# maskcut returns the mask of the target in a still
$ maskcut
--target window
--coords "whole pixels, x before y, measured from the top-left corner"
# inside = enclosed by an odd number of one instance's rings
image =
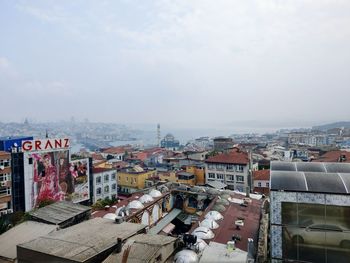
[[[10,177],[10,174],[6,173],[4,174],[0,174],[0,182],[4,181],[8,181]]]
[[[209,178],[214,179],[215,179],[215,174],[213,173],[209,173],[208,176]]]
[[[0,161],[0,166],[8,167],[10,164],[10,160],[8,159],[3,159],[1,160]]]
[[[29,158],[28,160],[28,164],[31,165],[33,164],[33,158]]]
[[[221,164],[217,164],[216,167],[218,170],[224,170],[225,166],[226,165]]]
[[[116,184],[112,184],[112,191],[115,191],[116,189]]]
[[[114,172],[111,176],[111,180],[115,180],[116,178],[116,174]]]
[[[105,174],[107,175],[104,175],[104,182],[108,182],[109,180],[109,174]]]
[[[234,175],[226,175],[226,180],[229,181],[234,181]]]
[[[104,187],[104,193],[109,193],[109,186],[108,185]]]
[[[226,166],[227,171],[228,170],[234,170],[234,165],[230,165],[232,164]]]
[[[239,172],[243,172],[244,170],[244,166],[242,165],[237,165],[236,167],[236,171]]]
[[[269,182],[266,182],[266,187],[269,187]]]
[[[216,168],[215,164],[208,164],[208,169],[215,169]]]
[[[126,182],[128,182],[128,177],[126,177]]]
[[[136,183],[136,178],[132,178],[134,179],[134,183]]]
[[[100,184],[101,182],[101,176],[97,176],[99,177],[96,177],[96,184]]]
[[[101,188],[100,187],[96,189],[96,195],[101,195]]]
[[[244,182],[244,176],[236,175],[236,181],[239,182]]]
[[[223,180],[224,178],[224,174],[217,174],[217,179],[219,179]]]
[[[261,182],[258,182],[258,187],[261,187]]]

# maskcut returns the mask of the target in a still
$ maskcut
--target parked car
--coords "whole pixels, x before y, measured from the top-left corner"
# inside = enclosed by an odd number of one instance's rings
[[[350,231],[344,227],[340,225],[330,224],[319,224],[315,223],[310,225],[305,228],[299,228],[287,229],[291,237],[292,243],[295,245],[299,244],[300,245],[308,245],[332,247],[350,248]]]

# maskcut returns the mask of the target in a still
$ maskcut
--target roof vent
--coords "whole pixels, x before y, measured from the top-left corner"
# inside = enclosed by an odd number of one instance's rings
[[[120,224],[125,220],[121,217],[118,216],[115,218],[115,222],[118,224]]]

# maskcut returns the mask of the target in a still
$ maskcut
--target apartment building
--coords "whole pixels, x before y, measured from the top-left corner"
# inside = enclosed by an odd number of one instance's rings
[[[156,176],[157,172],[156,170],[148,170],[143,168],[139,166],[137,166],[130,168],[132,167],[121,169],[118,173],[118,182],[120,191],[126,193],[132,193],[145,188],[146,186],[146,180],[155,176]]]
[[[0,152],[0,217],[4,214],[12,213],[12,192],[11,161],[11,154],[7,152],[1,151]]]
[[[205,164],[206,168],[205,171],[206,179],[206,183],[211,182],[218,182],[222,183],[226,185],[228,189],[244,192],[250,184],[249,181],[249,158],[248,153],[240,151],[239,149],[234,149],[234,150],[220,154],[214,156],[206,159]]]
[[[117,170],[115,169],[103,168],[98,168],[94,167],[93,170],[93,203],[100,199],[110,198],[117,197],[117,188],[118,190],[117,183],[118,185],[117,178]]]

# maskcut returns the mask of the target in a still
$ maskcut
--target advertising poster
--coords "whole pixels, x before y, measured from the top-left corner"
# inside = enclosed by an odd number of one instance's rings
[[[32,207],[36,207],[40,205],[41,202],[48,201],[58,201],[65,200],[67,195],[68,187],[66,176],[69,171],[69,150],[62,150],[60,151],[44,152],[40,152],[30,153],[33,170],[32,198]]]
[[[88,158],[84,159],[76,160],[70,163],[69,171],[65,179],[68,186],[69,186],[67,192],[70,195],[71,199],[74,203],[78,203],[90,199],[89,184],[89,165]]]

